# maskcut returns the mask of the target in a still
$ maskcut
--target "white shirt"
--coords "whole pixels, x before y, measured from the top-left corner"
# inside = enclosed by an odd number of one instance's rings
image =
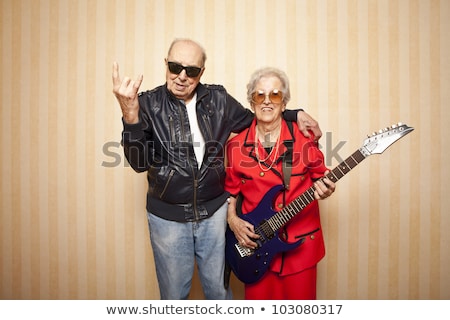
[[[200,168],[202,164],[205,151],[205,141],[203,135],[201,134],[197,119],[196,107],[196,103],[197,93],[191,100],[186,106],[187,111],[188,115],[194,149],[194,150],[198,165],[198,168]]]

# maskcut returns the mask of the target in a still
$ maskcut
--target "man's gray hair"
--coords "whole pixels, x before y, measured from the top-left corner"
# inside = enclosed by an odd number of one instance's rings
[[[179,42],[188,42],[193,44],[199,47],[201,51],[202,55],[201,62],[202,62],[202,66],[200,67],[204,67],[205,66],[206,58],[207,60],[206,52],[202,45],[201,45],[197,42],[191,39],[187,38],[177,38],[173,40],[169,48],[167,56],[169,56],[172,49],[175,44]]]

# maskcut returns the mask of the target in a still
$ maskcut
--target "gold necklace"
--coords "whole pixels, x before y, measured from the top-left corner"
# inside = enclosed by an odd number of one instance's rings
[[[258,137],[258,132],[256,127],[255,130],[255,154],[258,161],[257,161],[260,168],[263,172],[266,172],[272,169],[273,165],[276,163],[278,155],[279,150],[278,150],[280,140],[281,132],[281,128],[277,139],[277,140],[271,151],[265,159],[260,159],[259,156],[259,148],[261,144]],[[271,164],[267,167],[263,167],[260,163],[264,163],[271,158],[271,156],[272,160]],[[273,158],[272,155],[275,149],[275,153]]]

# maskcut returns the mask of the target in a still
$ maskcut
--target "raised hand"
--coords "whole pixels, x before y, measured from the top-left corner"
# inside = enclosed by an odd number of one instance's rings
[[[133,124],[139,122],[139,111],[138,92],[143,79],[143,75],[139,75],[135,81],[131,80],[128,76],[121,80],[119,74],[119,67],[117,62],[113,62],[113,71],[112,75],[113,85],[113,92],[117,99],[121,108],[123,116],[124,121],[129,124]]]

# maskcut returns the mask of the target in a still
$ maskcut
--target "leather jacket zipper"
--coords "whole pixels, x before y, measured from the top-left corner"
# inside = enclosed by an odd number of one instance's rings
[[[199,214],[197,208],[197,194],[198,180],[195,176],[194,180],[193,195],[193,209],[194,215],[196,220],[199,220]]]
[[[172,143],[175,143],[176,141],[175,131],[174,124],[173,116],[171,115],[168,116],[169,122],[169,127],[171,139]]]
[[[162,199],[171,181],[173,176],[174,176],[175,172],[175,171],[173,168],[169,173],[169,175],[166,183],[161,193],[160,194],[160,199]]]

